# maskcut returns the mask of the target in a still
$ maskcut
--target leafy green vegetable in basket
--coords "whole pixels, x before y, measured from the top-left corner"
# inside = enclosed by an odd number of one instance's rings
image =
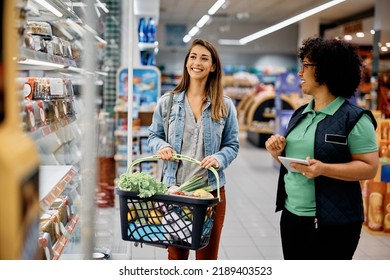
[[[132,173],[134,174],[125,173],[120,176],[118,185],[120,189],[130,191],[139,192],[138,196],[141,198],[151,197],[155,194],[164,194],[168,188],[165,184],[157,180],[151,175],[149,173],[136,171],[138,172]]]

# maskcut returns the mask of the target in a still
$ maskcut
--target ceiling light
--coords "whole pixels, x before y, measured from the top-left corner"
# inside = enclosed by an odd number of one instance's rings
[[[197,22],[196,26],[200,28],[201,28],[207,23],[210,18],[210,16],[209,15],[205,15]]]
[[[187,43],[191,40],[192,36],[189,36],[188,34],[184,36],[183,41],[185,43]]]
[[[299,21],[320,12],[331,7],[346,1],[347,0],[333,0],[324,4],[297,15],[272,26],[264,29],[245,37],[241,38],[239,41],[241,45],[244,45],[252,41],[267,35]],[[226,42],[227,40],[223,39],[218,41],[219,42],[223,40]]]
[[[42,6],[51,12],[55,15],[60,18],[64,15],[63,14],[53,6],[45,0],[34,0],[34,1]]]
[[[356,35],[358,38],[362,38],[366,36],[365,35],[364,32],[357,32]]]
[[[214,5],[208,10],[208,14],[211,15],[215,14],[223,5],[225,2],[225,0],[220,0],[216,1]]]
[[[227,1],[223,0],[217,0],[212,7],[208,10],[208,14],[203,16],[197,23],[183,38],[183,42],[186,43],[190,41],[192,37],[196,35],[200,30],[208,21],[212,20],[211,15],[215,14],[217,10],[221,8],[225,3]]]
[[[196,35],[199,31],[200,29],[196,26],[195,26],[188,32],[188,36],[189,35],[192,37]]]
[[[382,48],[381,46],[381,51],[386,52],[388,51],[388,48],[384,46]]]
[[[353,39],[352,35],[344,35],[344,39],[348,41],[352,40]]]

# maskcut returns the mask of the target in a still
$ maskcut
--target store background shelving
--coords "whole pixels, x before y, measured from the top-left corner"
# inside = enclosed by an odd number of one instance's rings
[[[134,24],[129,27],[133,29],[133,59],[134,59],[132,67],[133,77],[132,85],[128,85],[128,67],[119,68],[117,72],[117,85],[116,104],[114,109],[116,118],[115,137],[115,143],[116,151],[114,156],[116,169],[116,178],[118,179],[120,175],[128,171],[129,159],[132,160],[150,155],[150,151],[146,143],[148,135],[147,127],[151,124],[154,108],[161,93],[161,74],[159,69],[154,66],[155,62],[155,57],[158,53],[157,29],[159,20],[159,0],[151,1],[134,1],[134,16],[131,20]],[[141,171],[147,172],[153,175],[157,174],[158,163],[154,162],[144,162],[128,172]],[[129,125],[129,118],[131,118],[131,134],[128,133]],[[153,22],[153,26],[148,26],[151,19]],[[133,115],[129,116],[129,106]],[[153,56],[153,59],[148,59],[149,56]],[[129,86],[133,89],[129,92]]]

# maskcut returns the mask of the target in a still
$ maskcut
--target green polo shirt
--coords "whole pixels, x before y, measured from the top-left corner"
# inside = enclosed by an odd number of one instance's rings
[[[328,115],[333,115],[346,100],[342,97],[337,97],[334,101],[320,111],[313,110],[313,100],[311,100],[303,112],[307,114],[288,135],[286,139],[287,143],[285,151],[287,157],[299,158],[304,159],[308,156],[314,159],[314,147],[315,131],[318,123]],[[297,172],[288,172],[284,177],[286,188],[287,196],[285,204],[286,209],[295,214],[301,216],[315,216],[316,210],[314,183],[314,179],[310,179]],[[370,117],[365,114],[360,119],[352,130],[348,137],[348,146],[351,154],[358,154],[378,151],[376,135],[375,130]]]

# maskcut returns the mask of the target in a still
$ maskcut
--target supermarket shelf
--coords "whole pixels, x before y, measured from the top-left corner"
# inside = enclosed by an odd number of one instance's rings
[[[149,134],[148,130],[133,130],[132,132],[132,136],[135,137],[147,137]],[[128,131],[126,130],[117,130],[114,132],[115,136],[120,136],[127,137]]]
[[[60,259],[61,255],[62,255],[67,244],[70,239],[73,232],[76,227],[79,220],[79,216],[75,214],[70,220],[67,225],[63,233],[61,234],[63,234],[57,241],[53,247],[54,256],[52,260],[56,260]]]
[[[52,55],[41,52],[36,51],[22,47],[20,53],[20,59],[24,60],[25,59],[32,59],[38,61],[51,63],[59,65],[63,68],[73,67],[76,68],[78,67],[75,61],[75,60],[62,57],[56,55]],[[46,66],[46,68],[40,70],[49,70],[53,68],[53,66]],[[74,69],[75,72],[81,71],[81,69]],[[36,69],[37,65],[36,66],[35,64],[34,69]],[[22,64],[18,66],[22,67]]]
[[[40,182],[39,197],[42,207],[45,208],[49,207],[59,195],[63,192],[67,185],[73,178],[77,173],[73,166],[67,166],[50,165],[45,166],[40,166],[39,180]]]

